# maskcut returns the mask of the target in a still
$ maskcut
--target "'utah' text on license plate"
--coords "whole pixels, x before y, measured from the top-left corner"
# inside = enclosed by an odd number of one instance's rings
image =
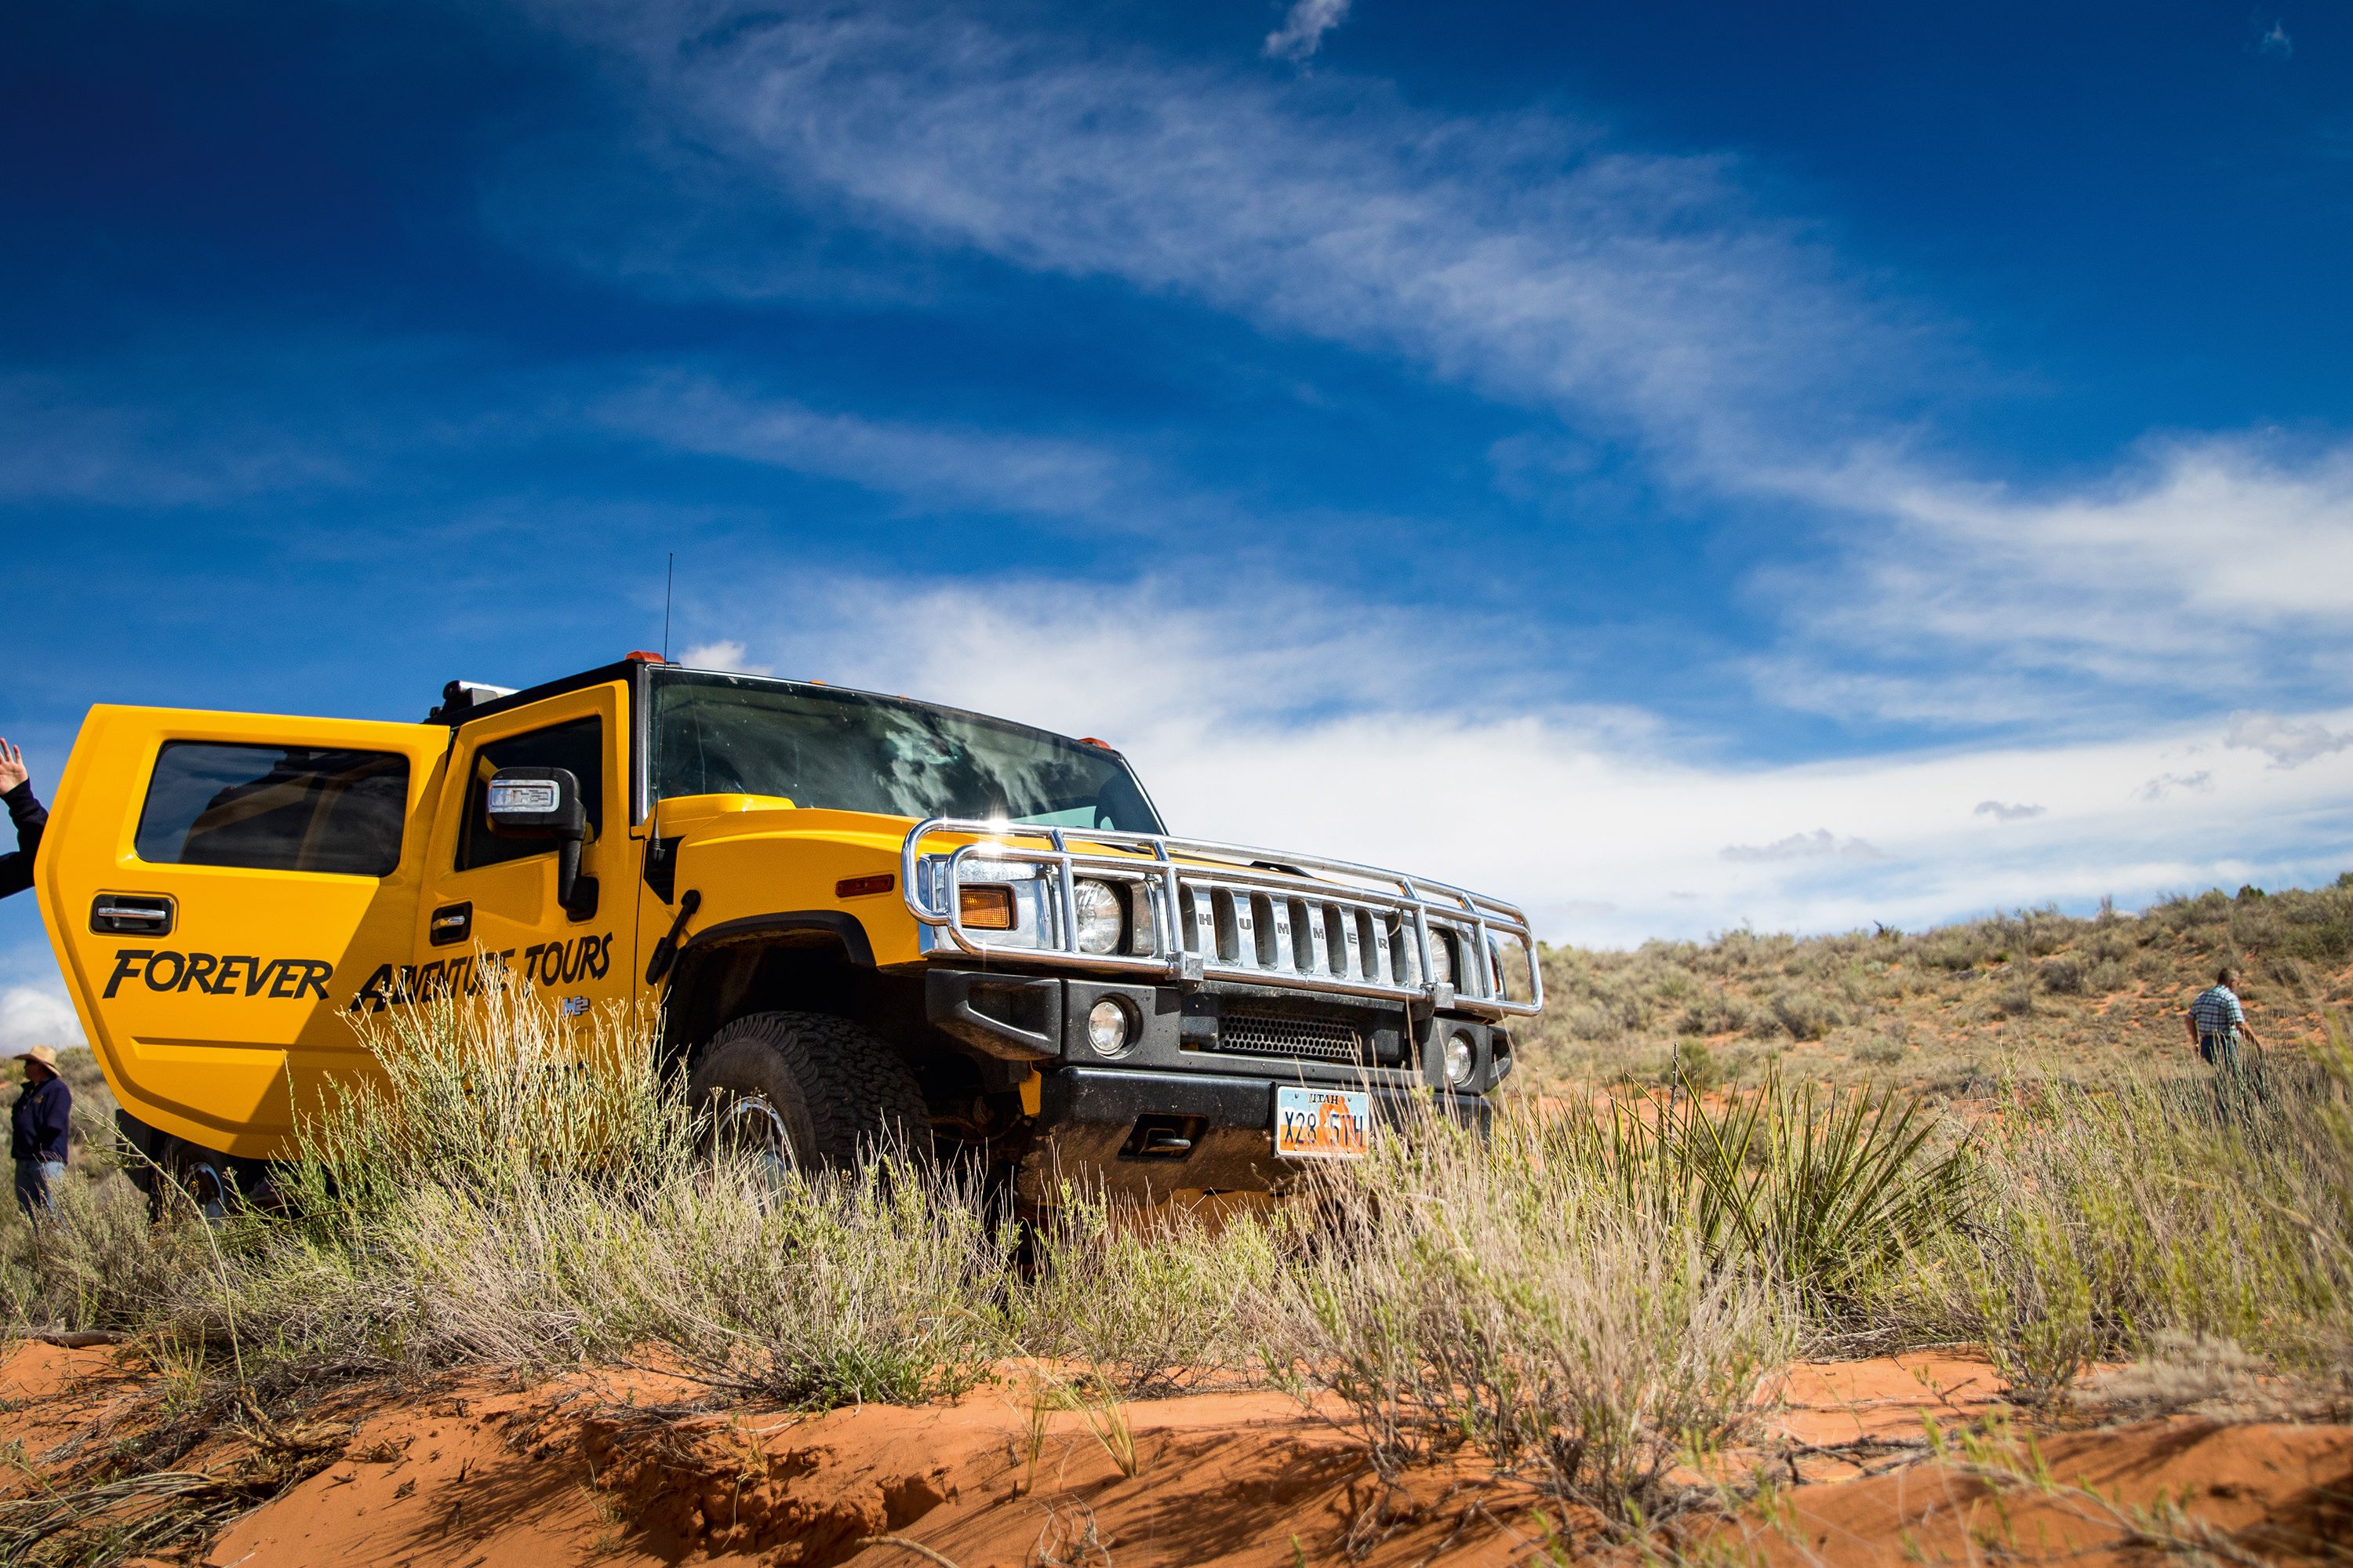
[[[1370,1098],[1366,1092],[1277,1086],[1273,1130],[1273,1152],[1281,1158],[1363,1158],[1368,1148],[1370,1127]]]

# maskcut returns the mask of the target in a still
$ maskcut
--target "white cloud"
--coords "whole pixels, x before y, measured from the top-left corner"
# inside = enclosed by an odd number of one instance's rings
[[[1264,39],[1263,53],[1269,58],[1303,62],[1317,52],[1324,35],[1345,20],[1352,0],[1293,0],[1281,27]]]
[[[83,1030],[69,1000],[52,984],[22,983],[0,986],[0,1055],[10,1055],[34,1045],[47,1044],[62,1048],[84,1044]]]
[[[1999,821],[2011,821],[2030,820],[2045,815],[2048,809],[2041,805],[2020,803],[2007,803],[1994,800],[1986,800],[1978,803],[1973,810],[1973,815],[1991,818]]]
[[[2353,746],[2353,732],[2334,732],[2320,725],[2297,724],[2269,712],[2243,711],[2232,714],[2223,742],[2227,747],[2257,750],[2270,757],[2274,768],[2292,768]]]
[[[691,645],[681,652],[677,662],[688,668],[722,671],[757,675],[775,674],[773,666],[749,659],[746,646],[741,640],[723,639]]]
[[[1419,623],[1411,615],[1277,589],[1205,600],[1196,585],[1001,579],[965,585],[836,580],[745,586],[741,602],[712,611],[767,662],[845,683],[951,702],[1122,746],[1175,828],[1212,837],[1339,853],[1449,879],[1525,903],[1548,937],[1624,943],[1739,926],[1820,930],[1888,922],[1912,927],[1992,908],[2116,896],[2126,906],[2171,891],[2328,878],[2353,863],[2353,753],[2326,756],[2290,772],[2226,750],[2184,789],[2179,758],[2213,745],[2211,727],[2170,726],[2105,739],[1950,748],[1805,765],[1742,763],[1637,712],[1542,706],[1464,710],[1456,699],[1485,678],[1477,666],[1399,661]],[[2045,810],[1991,836],[1972,824],[1989,777]],[[1716,845],[1774,847],[1804,821],[1841,824],[1793,835],[1831,853],[1727,859]],[[2297,721],[2345,725],[2353,715],[2310,715]],[[900,630],[892,639],[871,635],[879,616]],[[2154,801],[2141,789],[2172,777]]]
[[[1831,857],[1860,862],[1883,861],[1889,857],[1862,839],[1835,837],[1828,829],[1819,829],[1810,833],[1796,833],[1763,845],[1729,844],[1719,852],[1722,859],[1737,863],[1767,863]]]
[[[2353,445],[2298,455],[2249,440],[2211,438],[2154,447],[2131,467],[2098,483],[2042,496],[1930,474],[1901,461],[1857,461],[1832,476],[1791,477],[1799,493],[1863,518],[1841,556],[1802,580],[1786,570],[1759,584],[1790,614],[1797,641],[1759,668],[1767,693],[1799,706],[1967,724],[2000,723],[2050,708],[2034,698],[2055,682],[2137,705],[2152,694],[2192,696],[2202,705],[2232,694],[2340,685],[2353,649]]]
[[[2275,19],[2270,27],[2258,40],[2256,47],[2259,53],[2284,59],[2293,56],[2295,49],[2294,41],[2284,26],[2284,19]]]

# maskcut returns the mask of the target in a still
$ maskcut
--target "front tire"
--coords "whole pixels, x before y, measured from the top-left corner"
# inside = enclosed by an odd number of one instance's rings
[[[806,1171],[852,1167],[879,1149],[902,1150],[919,1159],[932,1154],[933,1139],[924,1099],[907,1064],[889,1044],[856,1022],[822,1014],[774,1011],[747,1015],[724,1025],[695,1055],[689,1080],[690,1103],[706,1118],[706,1137],[715,1148],[733,1148]]]

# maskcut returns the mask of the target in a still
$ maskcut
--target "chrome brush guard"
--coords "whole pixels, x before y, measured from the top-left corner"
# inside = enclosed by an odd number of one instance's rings
[[[1183,982],[1221,980],[1324,992],[1494,1016],[1535,1014],[1544,1001],[1535,944],[1525,914],[1515,906],[1453,886],[1343,861],[1167,836],[960,819],[930,819],[913,827],[902,842],[900,884],[907,908],[923,926],[923,948],[1056,967],[1130,972]],[[1075,884],[1082,877],[1109,883],[1126,905],[1123,940],[1114,952],[1084,952],[1077,946]],[[967,884],[1013,882],[1025,930],[976,930],[963,919],[961,892]],[[1433,947],[1446,947],[1452,981],[1433,976]],[[947,836],[971,841],[926,853],[926,841]]]

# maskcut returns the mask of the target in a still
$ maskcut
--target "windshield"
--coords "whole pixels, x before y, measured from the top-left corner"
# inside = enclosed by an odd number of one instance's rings
[[[1111,750],[1011,724],[892,698],[754,678],[672,670],[654,673],[653,788],[658,798],[725,792],[784,797],[801,808],[846,810],[913,817],[961,817],[1141,832],[1161,832],[1161,825],[1126,765]]]

